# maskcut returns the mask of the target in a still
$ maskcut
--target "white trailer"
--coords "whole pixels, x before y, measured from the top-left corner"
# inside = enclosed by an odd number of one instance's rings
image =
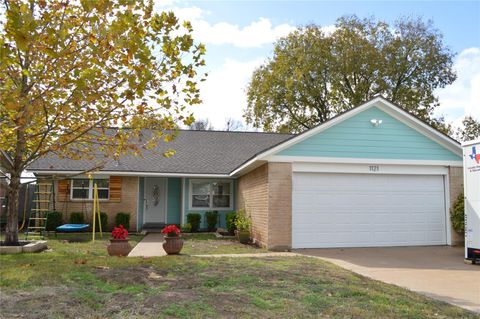
[[[465,206],[465,258],[473,263],[480,263],[480,139],[463,143],[464,171],[464,184]]]

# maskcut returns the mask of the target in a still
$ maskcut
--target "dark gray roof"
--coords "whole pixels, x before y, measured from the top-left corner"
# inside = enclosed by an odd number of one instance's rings
[[[290,134],[283,134],[252,132],[199,131],[189,130],[180,130],[178,136],[170,143],[160,143],[155,149],[143,151],[143,157],[131,155],[122,155],[118,163],[112,160],[105,161],[101,170],[107,171],[136,172],[172,173],[193,174],[228,174],[255,155],[292,137]],[[49,155],[36,161],[29,166],[28,170],[33,171],[43,170],[62,171],[81,171],[95,168],[102,160],[102,156],[96,160],[80,160],[62,159],[55,155]],[[177,151],[173,157],[167,158],[161,154],[171,148]],[[149,134],[147,129],[144,134]]]

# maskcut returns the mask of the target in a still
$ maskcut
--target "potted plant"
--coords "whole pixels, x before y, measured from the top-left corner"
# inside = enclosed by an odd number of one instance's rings
[[[176,225],[167,225],[162,231],[163,234],[165,234],[165,243],[163,243],[163,247],[166,253],[170,255],[179,253],[183,247],[183,240],[180,236],[181,231],[180,230]]]
[[[238,239],[240,243],[245,244],[249,242],[250,240],[250,231],[252,222],[251,221],[251,217],[247,215],[244,209],[240,209],[237,213],[237,215],[235,221],[236,229],[235,231]]]
[[[107,248],[108,254],[111,256],[127,256],[132,249],[128,241],[128,230],[123,227],[123,225],[119,225],[119,227],[114,227],[114,228],[111,234],[110,243]]]

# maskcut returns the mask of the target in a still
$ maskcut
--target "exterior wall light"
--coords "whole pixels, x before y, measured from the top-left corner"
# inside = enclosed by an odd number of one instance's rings
[[[373,127],[378,127],[381,123],[382,125],[382,120],[372,119],[371,118],[370,123],[371,123]]]

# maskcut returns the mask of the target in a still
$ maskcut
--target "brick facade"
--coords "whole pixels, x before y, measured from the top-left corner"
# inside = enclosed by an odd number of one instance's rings
[[[291,220],[292,172],[290,163],[270,163],[265,164],[242,176],[238,180],[238,208],[245,208],[247,212],[252,218],[252,238],[259,244],[271,250],[283,250],[291,248]]]
[[[450,192],[449,196],[450,200],[450,207],[452,207],[458,196],[463,190],[463,167],[449,167],[449,188]],[[456,232],[451,227],[452,241],[452,245],[463,245],[464,241],[464,236]],[[446,216],[450,216],[450,212],[449,214]]]
[[[122,212],[130,214],[130,231],[136,231],[137,217],[138,189],[138,177],[129,177],[123,176],[121,179],[121,195],[119,200],[114,200],[100,201],[100,211],[108,214],[108,228],[113,229],[115,218],[117,213]],[[62,196],[58,190],[58,183],[56,183],[56,210],[64,213],[64,222],[68,224],[70,213],[75,212],[86,212],[86,223],[91,224],[92,212],[93,206],[91,201],[72,200],[68,197]]]
[[[269,218],[269,235],[268,248],[272,250],[286,250],[291,248],[292,242],[292,167],[291,163],[268,163],[268,170]]]
[[[268,232],[269,228],[268,207],[269,202],[268,197],[268,164],[265,164],[240,177],[237,183],[237,204],[238,208],[245,208],[247,212],[252,218],[252,236],[257,243],[264,247],[268,247]]]

